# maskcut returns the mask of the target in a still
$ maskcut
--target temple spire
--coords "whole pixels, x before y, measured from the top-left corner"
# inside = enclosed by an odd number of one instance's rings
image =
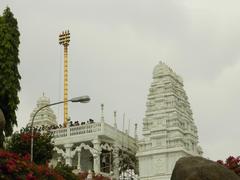
[[[125,130],[125,112],[123,115],[123,124],[122,131],[124,134]]]
[[[104,122],[104,104],[101,104],[101,122]]]
[[[114,111],[114,127],[117,128],[117,119],[116,121],[117,115],[117,111]]]
[[[138,139],[137,130],[137,123],[135,123],[135,129],[134,136],[136,140]]]
[[[202,152],[198,145],[197,127],[194,123],[191,109],[186,92],[185,92],[182,78],[173,71],[169,66],[162,62],[161,62],[155,66],[153,72],[153,79],[150,87],[146,105],[145,117],[143,119],[143,139],[138,143],[139,147],[137,154],[139,158],[140,180],[143,177],[150,177],[154,179],[170,179],[169,170],[174,168],[176,160],[184,156],[200,156]],[[136,135],[136,124],[135,126],[135,137]],[[149,171],[150,168],[154,171]]]
[[[127,133],[129,136],[130,132],[130,119],[128,119],[128,126]]]

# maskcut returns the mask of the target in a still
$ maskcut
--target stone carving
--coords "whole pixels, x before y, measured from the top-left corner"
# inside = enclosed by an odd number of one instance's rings
[[[77,152],[81,152],[81,150],[82,148],[86,150],[89,150],[93,156],[98,155],[100,152],[95,149],[84,143],[81,143],[80,145],[76,147],[72,152],[71,150],[71,156],[73,157],[76,153]]]
[[[154,164],[153,169],[154,167],[155,174],[160,174],[165,172],[164,165],[164,161],[163,157],[158,155],[159,156],[155,156],[154,159]]]
[[[57,154],[61,154],[62,156],[62,157],[66,158],[66,154],[65,151],[64,151],[61,149],[57,147],[53,147],[55,148],[53,150],[57,152]]]
[[[140,173],[140,177],[146,177],[151,176],[156,178],[154,179],[160,179],[169,175],[172,170],[176,160],[183,156],[195,155],[196,156],[201,155],[201,149],[198,148],[198,142],[197,129],[194,123],[190,106],[186,93],[183,87],[183,81],[181,77],[176,74],[173,70],[161,61],[153,70],[153,81],[149,90],[149,94],[147,98],[146,107],[146,113],[143,122],[143,139],[139,143],[139,149],[137,156],[139,159]],[[152,156],[155,169],[150,174],[146,171],[147,167],[151,166],[150,162],[143,157],[151,158]],[[155,172],[161,173],[163,175],[156,176]],[[160,156],[166,157],[164,160]]]
[[[100,145],[101,149],[107,150],[108,151],[112,151],[113,149],[109,144],[105,143],[106,144],[102,144]]]
[[[113,169],[115,177],[117,177],[118,179],[119,173],[119,166],[120,162],[119,155],[119,150],[120,148],[116,145],[114,145],[113,152]]]

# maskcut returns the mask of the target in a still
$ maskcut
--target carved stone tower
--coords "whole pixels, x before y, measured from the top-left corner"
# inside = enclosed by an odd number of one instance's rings
[[[153,75],[153,81],[149,90],[146,106],[147,106],[145,116],[143,120],[143,139],[139,143],[139,150],[137,154],[139,161],[140,180],[169,180],[173,169],[176,162],[180,157],[193,155],[198,156],[202,154],[202,150],[198,144],[197,128],[194,123],[190,106],[187,95],[183,88],[183,80],[165,64],[161,62],[154,68]]]
[[[36,115],[33,126],[35,127],[37,126],[39,127],[43,125],[46,126],[57,125],[56,116],[53,111],[50,107],[47,107],[43,109]],[[43,93],[43,96],[38,99],[37,102],[37,106],[32,112],[30,116],[30,119],[28,124],[31,125],[32,120],[33,116],[37,110],[43,106],[44,106],[50,103],[49,97],[48,99]]]

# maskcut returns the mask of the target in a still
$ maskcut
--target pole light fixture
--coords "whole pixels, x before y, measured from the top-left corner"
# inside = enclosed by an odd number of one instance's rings
[[[88,103],[90,101],[90,97],[88,96],[79,96],[81,97],[76,97],[69,100],[69,101],[74,102]]]
[[[39,108],[34,114],[32,118],[31,125],[31,162],[33,162],[33,143],[34,139],[33,138],[34,130],[33,126],[34,120],[38,112],[39,112],[43,109],[47,107],[55,105],[64,103],[69,102],[73,102],[88,103],[90,101],[90,97],[88,96],[79,96],[81,97],[76,97],[65,101],[61,101],[54,103],[48,104]]]

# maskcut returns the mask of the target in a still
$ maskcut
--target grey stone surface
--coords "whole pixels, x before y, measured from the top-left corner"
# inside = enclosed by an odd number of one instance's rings
[[[171,179],[172,180],[239,180],[240,178],[239,176],[238,176],[232,171],[217,163],[207,159],[200,157],[185,157],[181,158],[177,161],[172,174]]]

